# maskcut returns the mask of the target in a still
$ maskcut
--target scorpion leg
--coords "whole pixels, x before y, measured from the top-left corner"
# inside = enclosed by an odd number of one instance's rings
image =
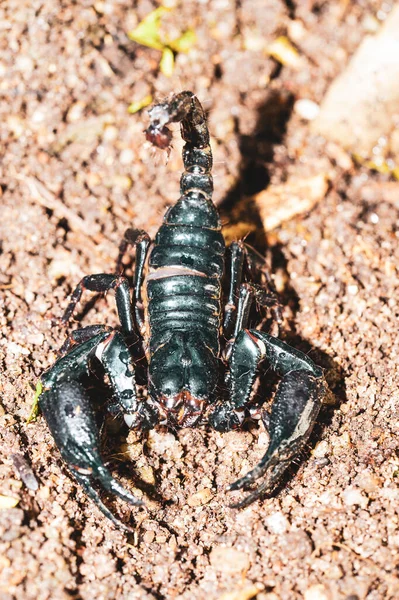
[[[224,359],[228,360],[237,337],[240,331],[248,326],[249,315],[254,298],[258,305],[268,309],[275,304],[275,298],[270,296],[269,293],[260,286],[252,283],[243,283],[240,287],[236,312],[237,312],[234,330],[230,338],[227,342],[224,351]]]
[[[253,281],[248,283],[251,287],[253,291],[253,295],[259,305],[270,309],[274,321],[277,325],[276,336],[278,333],[278,327],[283,321],[279,299],[265,262],[265,260],[255,249],[240,240],[231,244],[229,248],[231,257],[230,264],[230,281],[228,294],[228,298],[225,308],[224,326],[223,327],[226,340],[232,337],[234,342],[234,340],[238,332],[243,326],[237,328],[237,324],[239,320],[238,313],[238,305],[240,301],[239,293],[240,293],[244,263],[247,267],[250,275]],[[254,283],[260,274],[264,276],[264,286]],[[232,336],[233,329],[236,330]]]
[[[134,374],[131,364],[128,360],[129,351],[121,335],[117,332],[104,331],[72,349],[69,353],[59,359],[51,369],[43,376],[42,381],[44,390],[39,399],[40,407],[62,456],[72,473],[107,517],[110,512],[105,508],[92,484],[93,480],[98,481],[103,488],[113,493],[133,505],[143,505],[142,501],[136,498],[126,490],[112,476],[104,464],[99,450],[100,444],[99,433],[93,408],[82,381],[90,374],[90,362],[95,356],[101,361],[114,389],[114,393],[127,421],[126,417],[135,416],[138,411],[135,391]],[[113,521],[119,524],[117,518],[113,517]]]
[[[212,427],[220,431],[227,431],[239,427],[243,422],[245,415],[244,409],[249,400],[250,389],[246,397],[237,397],[231,393],[228,401],[222,401],[217,403],[209,418],[209,421]],[[230,339],[226,344],[224,351],[224,358],[230,364],[232,352],[236,344],[236,339],[240,331],[247,327],[250,310],[254,294],[253,290],[250,284],[245,283],[240,286],[234,331]],[[230,388],[232,383],[231,379],[232,375],[231,371],[227,373],[226,382]]]
[[[266,479],[256,489],[240,502],[232,506],[241,508],[250,504],[264,492],[269,492],[274,488],[281,476],[290,464],[293,458],[303,447],[310,435],[320,409],[325,390],[325,385],[322,370],[313,363],[306,355],[264,332],[253,330],[242,330],[238,336],[232,352],[230,363],[230,383],[231,399],[235,407],[244,406],[248,401],[260,362],[265,359],[273,370],[282,377],[273,402],[269,423],[270,444],[267,451],[257,466],[246,475],[229,486],[229,491],[245,488],[266,474]]]
[[[79,283],[72,294],[71,299],[67,307],[61,320],[65,324],[68,322],[72,315],[76,305],[80,301],[83,291],[86,290],[97,292],[105,292],[112,289],[115,290],[116,301],[118,313],[122,329],[125,334],[134,334],[134,328],[132,315],[129,284],[127,278],[119,275],[105,274],[95,274],[93,275],[85,276]]]
[[[272,335],[278,336],[279,330],[279,326],[283,323],[282,308],[280,301],[265,258],[255,249],[251,246],[245,243],[246,261],[252,279],[255,280],[259,272],[263,279],[263,285],[254,285],[256,292],[256,298],[259,304],[269,308],[275,325],[275,330]]]
[[[234,329],[230,338],[227,342],[224,351],[224,359],[228,361],[229,359],[237,337],[240,331],[248,326],[249,315],[254,295],[253,285],[244,282],[240,287],[236,312],[236,319]]]
[[[136,324],[138,331],[142,331],[144,327],[144,323],[142,314],[143,306],[141,291],[143,279],[144,266],[151,240],[148,234],[144,230],[128,229],[125,233],[119,249],[119,255],[117,261],[117,273],[123,269],[122,262],[123,257],[129,245],[135,246],[136,252],[136,256],[133,289],[133,302]]]
[[[229,246],[230,258],[230,268],[229,289],[227,302],[225,306],[224,324],[223,328],[226,339],[230,339],[234,326],[235,318],[237,310],[237,300],[242,279],[242,273],[244,264],[245,252],[244,246],[242,242],[234,242]]]

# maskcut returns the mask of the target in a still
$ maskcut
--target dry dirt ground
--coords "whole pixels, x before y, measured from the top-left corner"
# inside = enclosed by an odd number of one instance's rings
[[[345,152],[310,133],[309,124],[292,108],[297,97],[320,102],[331,81],[343,69],[371,25],[382,21],[393,6],[389,1],[221,0],[175,2],[164,26],[172,37],[191,26],[198,38],[190,53],[178,55],[173,75],[169,79],[159,72],[160,52],[134,44],[125,34],[157,5],[148,0],[82,1],[6,0],[0,4],[0,134],[2,154],[0,212],[0,402],[1,440],[0,495],[19,499],[16,507],[0,509],[0,600],[135,599],[379,600],[399,597],[398,384],[398,319],[399,205],[396,184],[387,177],[356,166]],[[215,161],[215,194],[231,237],[243,218],[253,226],[249,240],[264,252],[267,244],[286,309],[287,327],[283,336],[323,366],[335,400],[323,410],[306,452],[301,456],[275,494],[239,512],[229,508],[224,488],[258,461],[268,444],[265,430],[250,425],[245,431],[222,434],[206,430],[156,431],[147,436],[120,431],[107,455],[113,470],[126,486],[147,498],[147,509],[134,509],[106,495],[107,505],[137,530],[129,537],[114,528],[68,475],[42,417],[27,425],[37,379],[53,362],[66,334],[56,323],[74,286],[84,274],[113,271],[119,242],[127,226],[143,227],[153,236],[167,207],[177,199],[181,158],[178,138],[168,162],[144,143],[145,111],[129,116],[126,106],[150,94],[159,99],[181,89],[193,89],[208,110]],[[260,228],[254,205],[242,199],[290,179],[299,180],[324,172],[330,180],[328,192],[310,214],[293,219],[267,235]],[[294,40],[301,64],[282,66],[263,49],[282,35]],[[83,323],[117,323],[111,293],[78,315]],[[15,454],[26,461],[23,484],[17,471]]]

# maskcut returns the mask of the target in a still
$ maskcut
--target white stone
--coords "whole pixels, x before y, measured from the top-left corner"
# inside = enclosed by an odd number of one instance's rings
[[[271,533],[280,534],[284,533],[288,530],[289,526],[289,522],[283,513],[279,512],[275,512],[266,518],[266,524]]]
[[[303,98],[295,102],[294,109],[296,113],[303,119],[308,121],[312,121],[318,116],[320,109],[319,105],[312,100]]]

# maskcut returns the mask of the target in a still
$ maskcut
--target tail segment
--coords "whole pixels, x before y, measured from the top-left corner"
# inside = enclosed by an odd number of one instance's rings
[[[158,104],[149,111],[151,122],[146,132],[146,138],[159,148],[168,148],[172,137],[167,125],[173,122],[181,122],[181,134],[186,143],[183,150],[183,159],[185,170],[181,178],[180,186],[181,194],[186,195],[192,192],[198,192],[206,196],[210,201],[213,190],[213,182],[211,174],[212,164],[212,154],[210,144],[210,138],[204,111],[200,103],[191,91],[184,91],[172,97],[170,101]]]

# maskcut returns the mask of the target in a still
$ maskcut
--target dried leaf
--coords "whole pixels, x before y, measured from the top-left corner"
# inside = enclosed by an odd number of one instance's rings
[[[291,43],[289,39],[285,36],[281,36],[275,40],[267,49],[268,54],[274,58],[283,65],[291,67],[295,69],[299,69],[302,64],[302,60],[297,51]]]
[[[227,243],[230,244],[231,242],[243,239],[248,236],[248,234],[256,230],[256,224],[253,222],[249,223],[244,221],[239,221],[241,222],[230,225],[225,225],[223,228],[223,235]]]
[[[14,466],[22,480],[28,489],[35,491],[39,488],[39,484],[36,478],[32,469],[27,461],[22,454],[16,453],[10,455],[13,462]]]
[[[289,181],[281,185],[271,186],[267,189],[257,194],[254,198],[260,214],[265,231],[270,231],[280,225],[284,222],[296,216],[310,211],[318,202],[324,198],[328,188],[328,179],[325,173],[316,176],[296,181]]]
[[[145,96],[145,97],[138,101],[134,102],[131,103],[128,108],[128,112],[131,114],[134,114],[145,108],[151,104],[153,100],[153,98],[151,94],[149,94]]]
[[[212,490],[208,488],[204,488],[188,497],[187,504],[191,507],[197,507],[209,503],[213,497]]]

